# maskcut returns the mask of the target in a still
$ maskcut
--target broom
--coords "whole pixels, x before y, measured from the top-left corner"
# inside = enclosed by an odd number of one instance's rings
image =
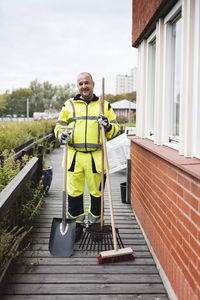
[[[133,254],[133,250],[130,248],[123,248],[119,249],[117,243],[117,235],[115,227],[114,214],[112,199],[111,186],[109,170],[108,163],[107,149],[106,148],[105,129],[103,125],[102,126],[102,137],[103,151],[105,158],[106,171],[108,187],[108,192],[110,209],[111,219],[112,231],[114,246],[114,250],[106,251],[101,252],[99,256],[98,257],[98,262],[99,264],[108,263],[113,263],[117,261],[121,261],[132,260],[135,258]],[[100,99],[101,103],[102,99]]]
[[[104,152],[102,149],[102,156],[101,177],[101,219],[100,224],[98,223],[91,224],[88,228],[86,228],[85,232],[81,240],[79,248],[83,250],[88,250],[93,251],[97,249],[99,251],[113,249],[114,245],[113,246],[112,229],[111,225],[104,225]],[[102,78],[102,101],[100,101],[100,113],[104,115],[104,78]],[[117,242],[119,247],[122,248],[124,247],[117,228],[116,227]]]

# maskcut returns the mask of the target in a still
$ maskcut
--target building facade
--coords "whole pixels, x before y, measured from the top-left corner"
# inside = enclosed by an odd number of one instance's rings
[[[170,297],[170,299],[200,299],[200,117],[200,103],[199,99],[200,89],[200,0],[194,0],[142,0],[132,0],[132,45],[138,49],[137,94],[136,137],[131,139],[131,202],[159,268]]]
[[[130,120],[130,116],[131,112],[134,113],[136,112],[136,104],[132,102],[125,99],[124,100],[116,101],[118,102],[111,103],[111,106],[117,117],[118,117],[122,116],[127,118],[127,120]]]
[[[137,68],[135,67],[130,70],[130,75],[122,75],[120,74],[116,75],[116,94],[129,93],[130,93],[136,90],[136,84],[137,78],[136,80],[137,72]]]

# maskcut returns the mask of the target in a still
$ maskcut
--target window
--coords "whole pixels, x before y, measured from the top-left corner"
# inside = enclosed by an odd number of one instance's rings
[[[156,49],[156,42],[155,33],[153,33],[150,37],[147,42],[148,52],[147,74],[147,98],[146,96],[147,102],[147,135],[149,138],[153,138],[154,134],[154,118],[155,98],[155,69]]]
[[[180,92],[181,70],[181,19],[180,17],[172,23],[172,44],[171,42],[172,57],[171,81],[172,97],[172,118],[171,131],[172,137],[178,138],[179,134],[179,130],[180,110]]]
[[[171,147],[175,147],[178,151],[179,147],[180,123],[180,99],[181,77],[181,61],[182,49],[181,45],[182,37],[182,29],[181,6],[181,2],[178,2],[175,6],[166,17],[164,22],[165,24],[164,52],[164,85],[163,89],[164,97],[164,107],[163,114],[164,118],[163,137],[163,142],[170,145]]]

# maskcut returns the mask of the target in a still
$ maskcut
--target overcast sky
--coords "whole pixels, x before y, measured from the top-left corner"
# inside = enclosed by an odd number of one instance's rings
[[[95,93],[101,94],[101,78],[105,77],[105,93],[115,93],[115,79],[117,74],[130,74],[130,69],[137,66],[137,50],[131,46],[131,24],[132,0],[0,0],[0,93],[4,93],[6,89],[12,90],[22,87],[28,87],[30,82],[36,79],[41,83],[47,81],[55,85],[70,83],[76,83],[77,74],[83,71],[87,71],[92,74],[96,84]]]

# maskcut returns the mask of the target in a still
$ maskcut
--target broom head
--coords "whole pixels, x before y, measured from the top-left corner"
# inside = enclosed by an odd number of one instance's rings
[[[122,249],[107,251],[101,252],[98,258],[97,257],[98,263],[99,264],[108,263],[112,263],[121,261],[134,260],[135,258],[133,254],[133,250],[130,248],[120,248]]]

